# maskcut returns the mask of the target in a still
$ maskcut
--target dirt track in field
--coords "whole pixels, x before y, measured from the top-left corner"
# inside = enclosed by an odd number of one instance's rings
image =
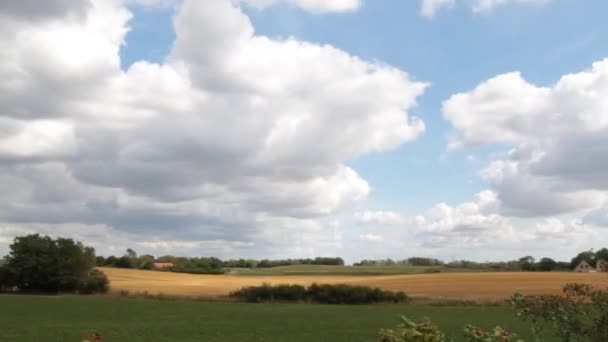
[[[420,297],[496,300],[507,298],[517,290],[525,294],[557,294],[565,284],[576,282],[589,284],[604,288],[608,288],[608,273],[591,273],[587,274],[554,272],[550,273],[461,273],[385,276],[253,276],[209,275],[194,275],[163,272],[102,268],[110,279],[112,291],[127,290],[133,292],[161,293],[171,295],[198,296],[212,297],[225,295],[241,287],[265,284],[292,284],[309,285],[316,282],[329,284],[342,283],[379,287],[390,290],[404,291],[411,296]]]

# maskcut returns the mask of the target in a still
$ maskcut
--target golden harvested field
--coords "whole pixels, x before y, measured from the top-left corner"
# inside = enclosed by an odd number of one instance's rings
[[[242,287],[266,284],[292,284],[309,285],[316,282],[329,284],[342,283],[379,287],[390,290],[404,291],[411,296],[418,297],[474,299],[485,300],[497,300],[507,298],[518,290],[525,294],[559,294],[563,285],[574,282],[585,283],[604,288],[608,287],[608,274],[596,273],[583,274],[554,272],[548,273],[464,273],[379,276],[266,276],[201,275],[108,268],[101,268],[110,278],[112,291],[127,290],[133,292],[161,293],[171,295],[197,296],[212,297],[225,295]]]

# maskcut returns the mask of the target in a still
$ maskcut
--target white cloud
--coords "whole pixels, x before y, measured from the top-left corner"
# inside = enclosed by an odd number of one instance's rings
[[[513,228],[511,222],[505,217],[498,214],[499,203],[495,193],[487,190],[476,194],[473,202],[466,202],[456,206],[451,206],[445,203],[440,203],[428,211],[424,216],[425,219],[420,226],[421,234],[430,236],[432,241],[439,237],[443,239],[454,239],[458,241],[474,244],[484,243],[488,239],[503,235],[508,235],[513,233]]]
[[[440,251],[444,255],[458,256],[459,258],[474,255],[479,261],[479,255],[492,255],[501,260],[505,259],[504,255],[508,254],[514,257],[532,253],[538,256],[544,251],[556,258],[555,246],[559,246],[568,251],[562,254],[567,256],[580,250],[589,248],[594,245],[590,238],[600,233],[595,227],[579,219],[560,217],[549,217],[539,221],[528,219],[524,220],[511,218],[501,214],[501,203],[496,194],[490,190],[485,190],[475,195],[473,200],[455,205],[440,203],[426,212],[416,227],[416,240],[420,248]]]
[[[406,221],[402,216],[394,212],[386,211],[366,211],[355,213],[355,219],[361,224],[366,224],[389,225],[403,225]]]
[[[485,12],[490,11],[498,7],[503,6],[510,4],[518,4],[516,3],[525,4],[538,4],[546,2],[551,0],[474,0],[473,3],[472,8],[474,12]]]
[[[137,62],[125,71],[120,69],[119,51],[125,39],[131,15],[120,0],[96,0],[82,10],[86,15],[72,18],[70,8],[33,14],[26,8],[6,12],[12,17],[0,25],[0,173],[0,215],[5,224],[40,229],[73,223],[76,230],[102,226],[130,237],[133,243],[148,242],[151,249],[159,241],[236,241],[255,244],[255,248],[268,250],[268,254],[288,251],[295,244],[300,253],[309,253],[313,247],[332,251],[339,242],[340,233],[326,220],[369,194],[369,184],[344,163],[369,153],[393,149],[425,132],[422,120],[408,115],[427,85],[413,80],[407,73],[384,64],[364,61],[337,48],[290,39],[278,40],[256,35],[248,17],[229,0],[184,1],[175,17],[176,41],[164,64]]]
[[[421,10],[421,14],[426,17],[431,18],[435,17],[436,13],[441,9],[446,8],[450,8],[456,5],[456,0],[422,0]]]
[[[563,76],[557,83],[549,87],[539,87],[528,82],[518,73],[503,74],[481,83],[473,90],[453,96],[442,104],[444,117],[456,128],[460,135],[458,139],[450,142],[449,148],[460,148],[473,145],[506,144],[514,147],[508,154],[495,160],[482,172],[482,176],[489,181],[505,208],[505,213],[520,216],[554,215],[596,208],[605,200],[608,189],[608,176],[604,171],[608,165],[608,66],[608,59],[593,63],[592,68],[578,73]]]
[[[586,226],[581,222],[577,220],[573,220],[565,222],[557,218],[552,217],[544,220],[544,221],[537,223],[535,233],[538,240],[542,241],[547,240],[559,243],[563,245],[576,243],[581,240],[585,241],[598,233],[594,231],[591,228]]]
[[[177,5],[180,1],[181,0],[124,0],[127,5],[134,4],[147,7],[158,8],[165,8]]]
[[[85,0],[48,0],[44,1],[30,0],[8,0],[0,2],[0,18],[7,19],[11,19],[15,18],[28,20],[33,19],[37,20],[44,19],[65,17],[69,15],[83,15],[91,5],[91,1]]]
[[[358,10],[362,4],[362,0],[240,0],[241,2],[245,2],[255,7],[262,8],[283,3],[298,7],[304,10],[312,12],[346,12]]]
[[[360,235],[360,239],[365,241],[376,242],[382,242],[384,241],[384,237],[383,237],[380,235],[379,235],[368,233],[369,234],[364,234]]]

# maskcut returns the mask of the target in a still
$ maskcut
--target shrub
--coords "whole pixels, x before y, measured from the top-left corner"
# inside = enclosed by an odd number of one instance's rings
[[[94,269],[85,277],[81,281],[78,288],[78,292],[82,294],[107,293],[109,289],[109,281],[106,275],[101,271]]]
[[[230,296],[246,302],[272,302],[276,301],[281,302],[297,302],[306,300],[306,288],[299,285],[282,285],[272,286],[268,284],[265,284],[261,286],[247,287],[231,293]]]
[[[511,302],[518,316],[533,322],[533,332],[539,339],[544,327],[548,325],[553,328],[562,341],[567,342],[581,339],[585,341],[596,342],[603,342],[608,341],[608,290],[597,290],[588,285],[580,284],[567,284],[563,290],[563,296],[552,295],[524,296],[518,293],[512,297]]]
[[[364,304],[373,303],[392,302],[399,303],[408,301],[408,297],[402,292],[394,292],[373,288],[361,286],[355,286],[343,284],[333,285],[320,285],[314,284],[308,288],[307,294],[309,301],[327,304]]]
[[[379,332],[379,342],[447,342],[445,334],[441,332],[437,326],[433,324],[427,319],[421,321],[417,323],[414,322],[405,317],[402,317],[402,323],[398,325],[395,329],[381,329]]]
[[[398,303],[407,302],[409,298],[402,292],[396,292],[386,291],[376,288],[346,285],[321,285],[313,284],[308,289],[299,285],[283,285],[273,286],[265,284],[261,286],[244,288],[230,294],[231,297],[242,301],[251,302],[271,302],[275,301],[284,302],[310,302],[328,304],[363,304],[393,302]]]
[[[425,319],[417,323],[412,321],[405,317],[402,317],[402,323],[398,325],[395,329],[381,329],[379,332],[379,342],[444,342],[453,341],[447,339],[445,334],[435,325],[430,320]],[[485,331],[477,327],[470,325],[464,326],[464,336],[467,342],[524,342],[515,334],[511,333],[500,327],[497,327],[490,331]]]
[[[502,327],[498,326],[491,331],[485,331],[478,327],[471,325],[467,325],[464,329],[464,334],[467,341],[472,342],[524,342],[523,340],[519,339],[517,335],[513,333],[509,332]]]

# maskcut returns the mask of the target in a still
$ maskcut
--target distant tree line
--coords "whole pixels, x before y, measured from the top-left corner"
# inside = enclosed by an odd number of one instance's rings
[[[580,253],[569,262],[563,261],[557,261],[548,257],[544,257],[538,260],[531,256],[526,256],[516,260],[493,262],[478,262],[466,260],[459,260],[447,262],[432,258],[416,257],[396,261],[391,259],[370,260],[366,259],[352,265],[357,266],[391,266],[398,265],[421,266],[443,266],[447,268],[475,269],[484,270],[507,271],[568,271],[573,269],[584,260],[594,268],[599,261],[604,261],[608,262],[608,248],[603,248],[597,251],[589,250]]]
[[[67,293],[75,293],[88,294],[107,291],[109,284],[107,277],[100,271],[94,269],[95,263],[95,252],[93,248],[84,245],[71,239],[60,238],[56,239],[36,234],[16,238],[10,246],[10,253],[0,261],[0,292],[46,293],[50,294]]]
[[[199,274],[223,274],[227,268],[269,268],[281,266],[302,265],[344,265],[344,259],[337,257],[319,257],[312,259],[257,260],[251,259],[234,259],[223,261],[214,257],[178,257],[169,255],[163,256],[157,258],[151,255],[144,255],[138,256],[136,252],[128,248],[125,254],[118,257],[114,256],[104,257],[100,256],[96,257],[96,265],[100,267],[109,267],[151,270],[157,269],[154,263],[169,263],[173,266],[159,268],[158,270],[172,272]]]
[[[410,258],[401,260],[383,259],[374,260],[372,259],[365,259],[357,263],[354,263],[353,266],[393,266],[398,265],[421,266],[442,266],[446,263],[440,260],[432,258],[416,257],[412,257]]]
[[[265,259],[260,261],[255,267],[262,268],[269,268],[281,266],[304,265],[328,265],[343,266],[345,263],[343,259],[339,257],[319,257],[312,259],[296,259],[274,260],[269,260]]]
[[[138,256],[135,251],[128,249],[123,256],[97,257],[96,262],[97,266],[153,270],[157,262],[174,264],[173,266],[160,269],[164,271],[200,274],[223,274],[227,268],[269,268],[282,266],[305,265],[334,265],[341,266],[345,264],[344,260],[339,257],[322,257],[302,259],[261,260],[251,259],[239,259],[223,260],[213,257],[178,257],[169,255],[158,257],[147,255]],[[545,257],[538,260],[531,256],[526,256],[515,260],[491,262],[479,262],[467,260],[458,260],[447,262],[434,258],[422,257],[411,257],[403,260],[383,259],[365,259],[353,264],[353,266],[419,266],[485,270],[502,271],[566,271],[571,270],[584,260],[594,267],[599,260],[608,261],[608,249],[604,248],[597,251],[593,250],[581,252],[569,262],[563,261],[557,261],[549,257]]]
[[[592,267],[596,267],[598,262],[603,261],[608,263],[608,248],[603,248],[597,251],[590,250],[582,252],[572,259],[570,264],[571,268],[575,267],[583,261],[585,261],[591,265]]]

